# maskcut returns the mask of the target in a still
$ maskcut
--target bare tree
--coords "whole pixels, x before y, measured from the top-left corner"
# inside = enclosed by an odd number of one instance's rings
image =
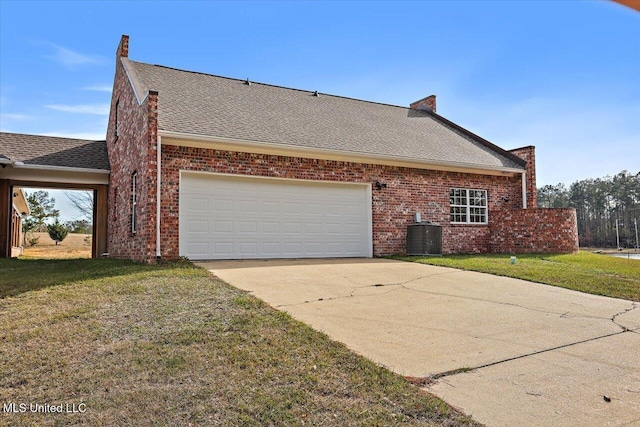
[[[87,221],[92,222],[93,216],[93,209],[94,205],[93,200],[93,191],[65,191],[65,195],[76,209],[82,213],[82,218],[85,218]]]

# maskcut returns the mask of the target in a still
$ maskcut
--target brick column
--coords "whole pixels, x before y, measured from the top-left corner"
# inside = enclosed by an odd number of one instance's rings
[[[535,146],[528,146],[508,151],[527,162],[526,169],[526,183],[527,205],[528,208],[536,208],[537,206],[536,168],[535,157]]]

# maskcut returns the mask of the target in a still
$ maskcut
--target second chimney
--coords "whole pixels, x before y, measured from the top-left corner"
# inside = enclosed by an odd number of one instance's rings
[[[410,108],[413,109],[430,111],[436,113],[436,95],[431,95],[410,104]]]

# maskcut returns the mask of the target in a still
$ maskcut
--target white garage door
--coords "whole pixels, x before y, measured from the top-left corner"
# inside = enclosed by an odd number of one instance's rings
[[[363,184],[347,184],[253,177],[243,177],[204,173],[181,172],[179,217],[180,255],[195,259],[305,258],[318,257],[372,257],[371,229],[370,186]]]

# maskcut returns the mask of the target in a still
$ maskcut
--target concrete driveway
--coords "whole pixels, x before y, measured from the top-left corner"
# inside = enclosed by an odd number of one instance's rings
[[[426,389],[489,426],[603,426],[640,425],[640,305],[629,301],[595,296],[519,280],[432,266],[378,259],[333,259],[323,260],[215,261],[200,264],[225,281],[254,295],[345,344],[353,350],[402,375],[416,377],[438,377]],[[472,367],[470,372],[451,372]]]

